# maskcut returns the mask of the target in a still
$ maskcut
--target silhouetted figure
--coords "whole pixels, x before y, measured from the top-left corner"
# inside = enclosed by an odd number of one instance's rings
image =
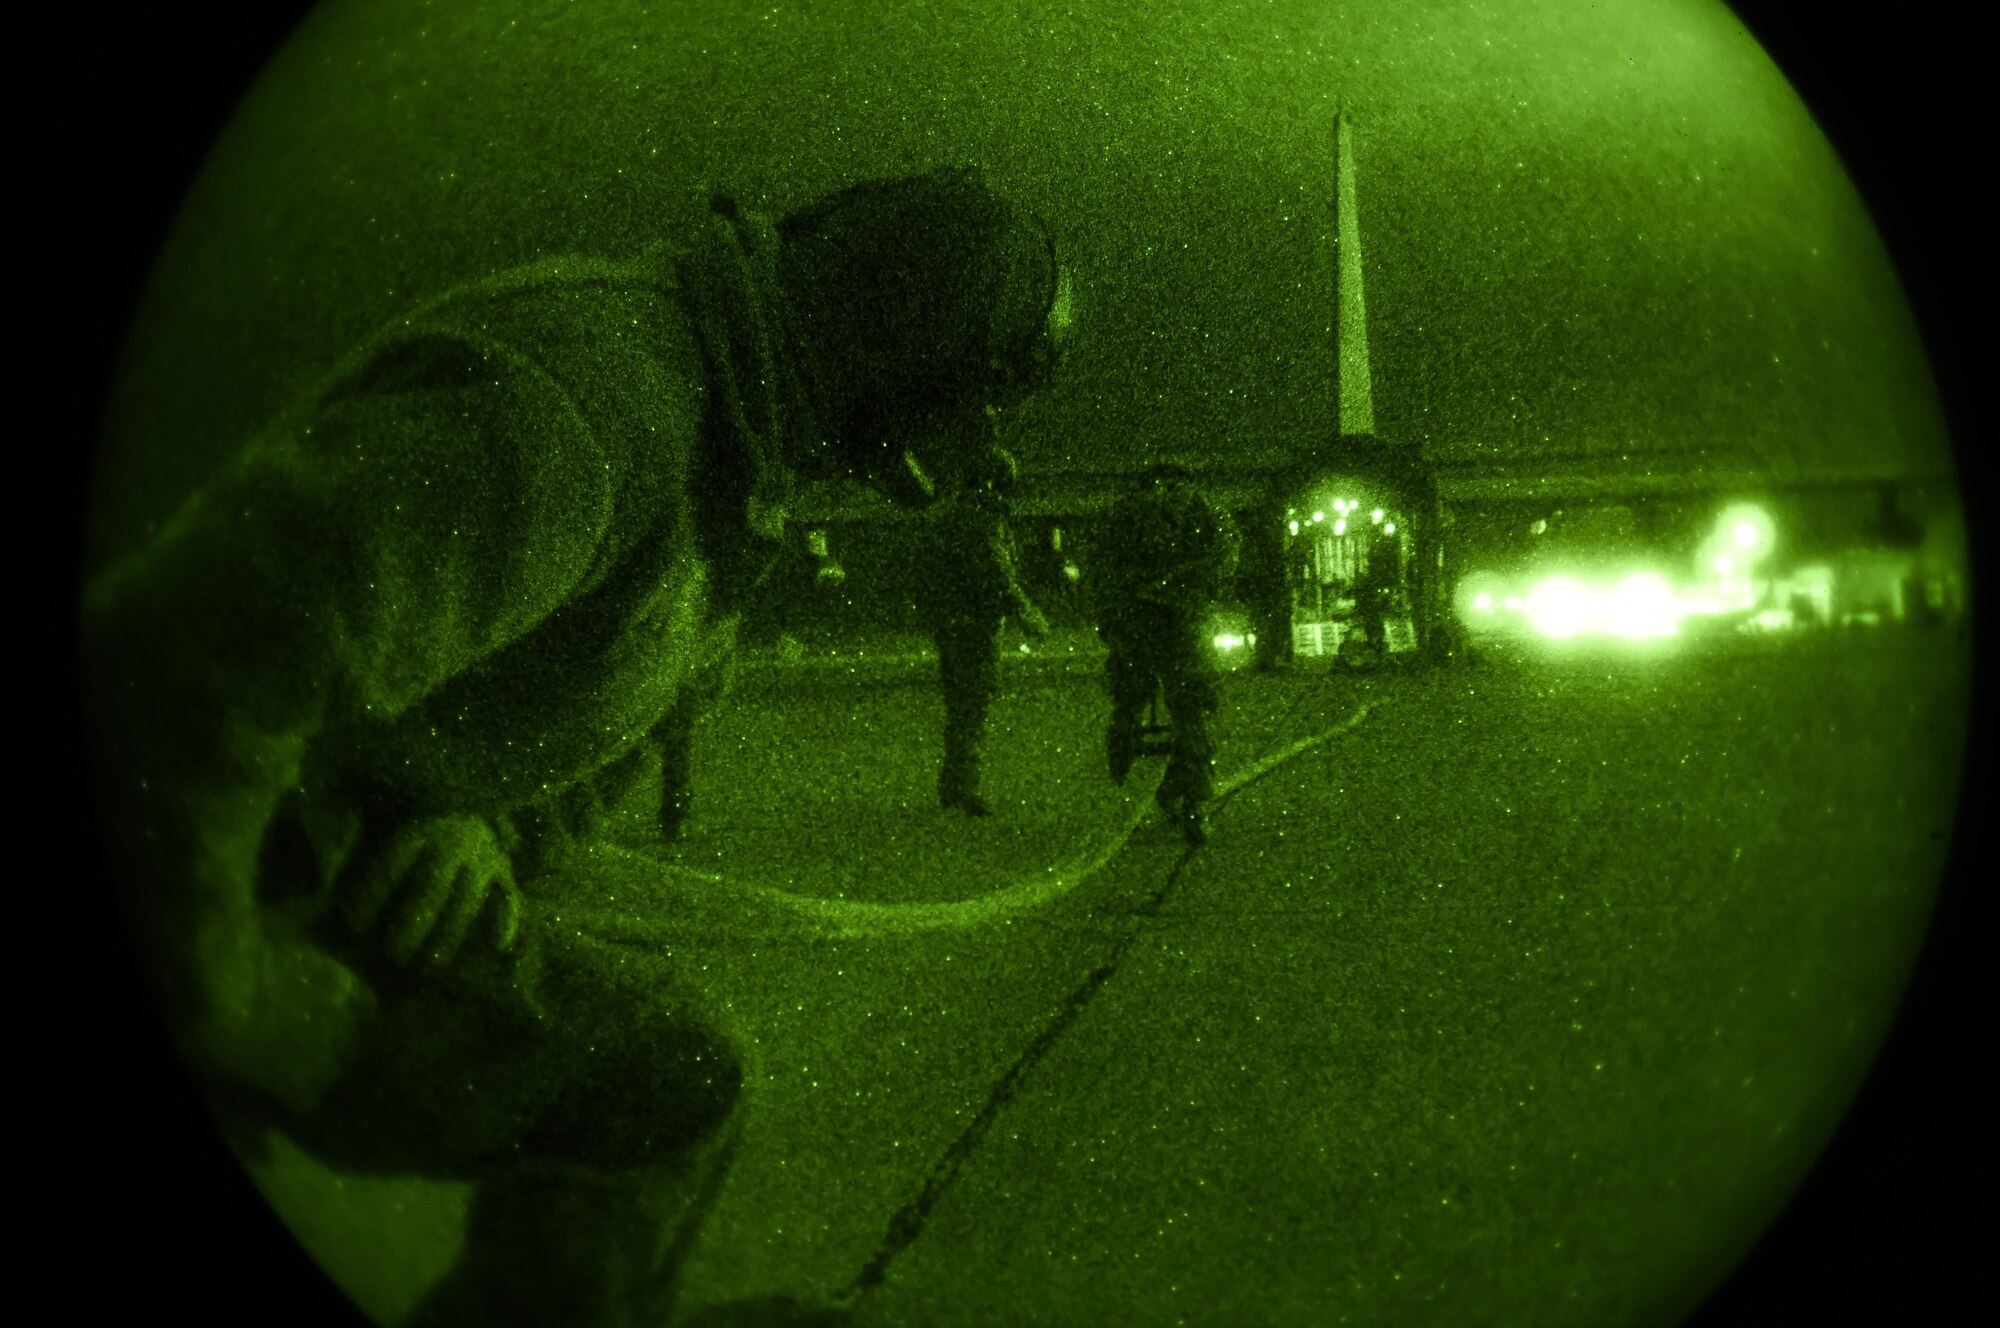
[[[938,783],[940,804],[972,816],[986,816],[991,809],[979,792],[982,750],[988,710],[999,689],[999,635],[1005,618],[1012,616],[1031,637],[1046,636],[1048,623],[1021,586],[1009,508],[1017,471],[1011,454],[995,446],[973,465],[962,487],[930,512],[919,604],[937,650],[944,714],[944,752]]]
[[[1054,365],[1058,271],[1051,237],[964,170],[856,185],[773,227],[720,198],[685,246],[628,259],[556,258],[476,282],[409,311],[359,347],[227,463],[171,520],[87,587],[84,624],[107,806],[179,1042],[246,1139],[275,1127],[334,1168],[472,1183],[463,1252],[410,1318],[411,1325],[660,1325],[670,1313],[677,1267],[721,1175],[742,1075],[738,1056],[667,959],[596,940],[591,918],[616,920],[625,904],[592,897],[574,851],[623,810],[678,828],[693,717],[725,681],[739,615],[776,550],[799,479],[853,477],[910,504],[926,500],[931,473],[989,434],[988,411],[1032,392]]]
[[[1351,589],[1355,604],[1353,619],[1377,661],[1385,659],[1388,653],[1386,625],[1395,607],[1395,597],[1401,582],[1400,549],[1389,539],[1378,537],[1370,541],[1363,569]]]
[[[1286,548],[1286,507],[1280,499],[1263,503],[1251,512],[1243,538],[1242,556],[1237,579],[1239,593],[1249,609],[1255,636],[1252,668],[1265,673],[1286,667],[1294,660],[1293,618],[1295,609]]]
[[[1415,649],[1413,661],[1439,665],[1469,658],[1460,624],[1449,603],[1448,584],[1459,573],[1446,569],[1444,536],[1449,516],[1440,494],[1436,473],[1417,448],[1393,443],[1370,434],[1341,437],[1342,471],[1386,506],[1396,509],[1410,548],[1408,562],[1402,573]]]
[[[1209,615],[1216,597],[1235,571],[1236,545],[1232,526],[1180,466],[1155,466],[1142,474],[1135,489],[1112,506],[1104,519],[1090,573],[1099,633],[1110,650],[1106,675],[1113,705],[1106,738],[1110,777],[1122,784],[1139,752],[1144,717],[1156,694],[1163,699],[1173,729],[1171,759],[1155,798],[1195,845],[1205,841],[1202,805],[1212,794],[1214,750],[1207,719],[1219,706],[1217,672],[1207,637]]]

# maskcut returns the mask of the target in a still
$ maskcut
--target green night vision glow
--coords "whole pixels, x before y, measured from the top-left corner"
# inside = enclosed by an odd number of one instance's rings
[[[164,1017],[271,1211],[374,1323],[387,1324],[1587,1324],[1678,1321],[1737,1265],[1820,1157],[1895,1015],[1949,846],[1970,684],[1964,508],[1924,349],[1862,200],[1782,73],[1713,0],[1499,0],[1476,6],[1313,0],[825,0],[813,4],[330,0],[300,28],[239,106],[158,254],[102,434],[82,614],[105,820]]]

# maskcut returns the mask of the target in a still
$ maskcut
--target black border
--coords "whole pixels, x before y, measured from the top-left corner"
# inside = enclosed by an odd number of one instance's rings
[[[101,961],[80,979],[93,1032],[52,1051],[55,1121],[51,1161],[68,1170],[44,1212],[56,1257],[86,1261],[63,1281],[79,1322],[179,1320],[195,1306],[206,1324],[357,1325],[360,1316],[275,1223],[188,1093],[172,1096],[156,1086],[184,1082],[122,955],[118,921],[102,909],[92,916]],[[49,172],[38,217],[75,323],[60,330],[46,384],[61,392],[71,436],[67,494],[80,510],[97,415],[125,322],[158,244],[211,142],[258,71],[310,6],[291,0],[228,7],[126,2],[62,16],[19,50],[43,53],[44,113],[16,125],[22,154]],[[1987,855],[1963,833],[1919,971],[1886,1049],[1832,1146],[1784,1216],[1693,1322],[1703,1328],[1800,1319],[1822,1323],[1945,1322],[1974,1288],[1972,1226],[1957,1217],[1974,1156],[1972,1062],[1959,1029],[1971,1005],[1970,894]],[[1987,149],[1977,136],[1991,113],[1973,108],[1973,7],[1929,2],[1850,19],[1840,7],[1750,0],[1733,8],[1791,78],[1857,180],[1896,260],[1923,328],[1961,453],[1968,503],[1987,493],[1986,459],[1962,444],[1985,436],[1989,411],[1972,378],[1973,274],[1988,266],[1969,199]],[[1976,750],[1959,821],[1965,827],[1985,802],[1986,758]],[[70,823],[83,844],[96,842],[85,809],[73,803]],[[72,740],[69,788],[88,787]],[[218,1278],[217,1252],[240,1274]],[[1974,526],[1982,573],[1990,561]],[[60,601],[74,582],[57,578]]]
[[[89,902],[55,922],[75,936],[79,911],[89,927],[87,967],[65,945],[40,983],[63,982],[74,995],[76,1014],[48,1058],[55,1093],[51,1156],[30,1161],[52,1166],[45,1200],[22,1215],[41,1230],[49,1248],[30,1261],[30,1275],[51,1280],[63,1321],[360,1328],[368,1322],[281,1225],[221,1141],[162,1031],[116,912],[88,801],[70,801],[63,810],[94,871],[83,883]],[[48,7],[35,14],[17,52],[43,86],[39,115],[17,129],[46,182],[32,223],[43,235],[40,277],[57,285],[44,388],[61,395],[56,436],[65,440],[70,576],[53,577],[68,669],[60,689],[72,717],[82,710],[75,679],[74,598],[82,548],[82,518],[95,442],[122,339],[154,257],[208,151],[251,83],[312,6],[300,0],[204,5],[118,0],[108,5]],[[74,794],[91,789],[81,744],[69,735],[58,739]]]
[[[1971,745],[1952,858],[1916,972],[1885,1046],[1833,1141],[1786,1211],[1690,1323],[1692,1328],[1781,1323],[1854,1324],[1959,1322],[1980,1285],[1973,1225],[1962,1216],[1975,1157],[1973,1047],[1986,1041],[1964,1035],[1973,1008],[1971,893],[1991,868],[1978,824],[1991,782],[1990,756],[1981,743],[1992,698],[1975,694]],[[1990,108],[1975,109],[1974,24],[1968,8],[1926,0],[1894,10],[1752,0],[1731,7],[1790,79],[1845,162],[1893,255],[1926,342],[1959,456],[1962,496],[1971,509],[1990,492],[1990,464],[1980,448],[1990,426],[1991,407],[1973,379],[1973,331],[1985,322],[1973,276],[1986,268],[1971,202]],[[1991,544],[1974,519],[1975,593],[1991,583]]]

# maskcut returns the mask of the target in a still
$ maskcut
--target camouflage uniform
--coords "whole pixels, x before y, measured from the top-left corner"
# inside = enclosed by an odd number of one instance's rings
[[[1353,620],[1365,636],[1368,647],[1381,659],[1387,658],[1386,622],[1393,608],[1393,598],[1400,579],[1398,572],[1399,550],[1384,537],[1378,537],[1369,549],[1364,569],[1352,588],[1355,605]]]
[[[670,831],[685,810],[686,751],[695,714],[725,680],[739,613],[773,557],[796,477],[859,477],[889,489],[923,469],[892,441],[999,389],[953,366],[1030,360],[1057,281],[1052,244],[964,171],[845,190],[840,215],[787,218],[786,238],[719,198],[688,248],[627,259],[554,258],[449,292],[388,325],[247,445],[165,524],[91,580],[84,601],[86,657],[107,814],[176,1035],[243,1141],[278,1128],[337,1169],[471,1182],[467,1238],[457,1261],[409,1320],[418,1325],[657,1325],[671,1313],[676,1268],[728,1153],[741,1063],[669,955],[608,939],[644,926],[624,902],[594,897],[569,848],[632,810]],[[944,287],[910,351],[863,372],[841,358],[860,321],[907,325],[869,272],[876,237],[893,236],[906,271],[931,233],[946,233]],[[1028,325],[995,321],[993,293],[1008,294]],[[914,360],[930,345],[951,364]]]
[[[1042,616],[1021,587],[1014,534],[1009,520],[1007,491],[1011,486],[1011,465],[1001,461],[998,474],[979,475],[939,509],[927,533],[920,605],[937,650],[944,711],[944,752],[938,784],[941,805],[984,816],[989,809],[979,793],[981,752],[989,707],[999,690],[999,635],[1004,619],[1011,615],[1033,631],[1043,630]]]
[[[1294,607],[1285,529],[1286,511],[1283,502],[1267,502],[1254,510],[1246,536],[1238,579],[1239,593],[1250,609],[1256,639],[1253,649],[1254,666],[1262,672],[1290,665],[1295,655],[1293,632]]]
[[[1230,522],[1182,472],[1167,469],[1145,477],[1137,490],[1115,503],[1104,519],[1093,564],[1093,592],[1101,637],[1110,649],[1106,672],[1113,707],[1107,733],[1107,758],[1112,779],[1121,783],[1137,755],[1145,715],[1156,692],[1162,697],[1173,728],[1172,756],[1156,797],[1163,809],[1180,821],[1192,840],[1200,838],[1200,804],[1212,795],[1213,744],[1207,721],[1219,706],[1217,671],[1206,636],[1208,611],[1236,567],[1235,535]]]

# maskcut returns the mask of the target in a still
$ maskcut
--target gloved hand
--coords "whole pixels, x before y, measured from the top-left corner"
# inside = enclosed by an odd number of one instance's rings
[[[487,821],[477,816],[421,816],[396,829],[377,851],[354,863],[339,891],[337,905],[347,924],[399,967],[412,968],[421,960],[434,970],[447,966],[459,953],[481,917],[490,918],[489,933],[494,950],[509,953],[519,938],[521,903],[510,860]]]

